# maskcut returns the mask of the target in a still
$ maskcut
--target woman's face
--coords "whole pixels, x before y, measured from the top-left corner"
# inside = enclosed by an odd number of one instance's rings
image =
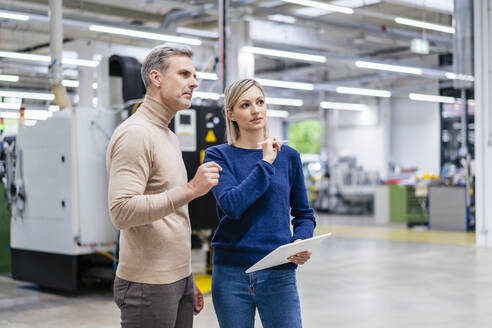
[[[265,98],[261,90],[254,85],[242,94],[234,106],[232,111],[228,110],[227,114],[230,120],[237,123],[241,131],[245,131],[252,132],[256,130],[263,130],[266,125],[266,109]]]

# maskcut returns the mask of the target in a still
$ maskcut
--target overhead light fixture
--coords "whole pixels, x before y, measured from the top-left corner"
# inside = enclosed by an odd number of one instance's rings
[[[30,17],[28,15],[18,14],[14,14],[10,12],[6,11],[0,11],[0,18],[10,19],[17,20],[25,21],[29,20]]]
[[[473,82],[474,81],[474,77],[470,75],[458,74],[451,72],[446,72],[445,74],[446,78],[454,80],[455,79],[456,79]]]
[[[381,97],[391,97],[391,92],[386,90],[368,89],[364,88],[342,87],[336,87],[336,91],[337,93],[346,94],[351,94],[368,96]]]
[[[269,109],[266,111],[267,117],[285,118],[289,117],[289,112],[287,111],[281,110],[277,110]]]
[[[0,75],[0,81],[13,82],[18,82],[19,80],[19,76],[15,75]]]
[[[94,67],[98,66],[99,62],[94,60],[90,60],[73,58],[62,58],[62,64],[72,65],[79,66],[90,67]]]
[[[0,57],[13,59],[18,60],[37,61],[35,62],[51,63],[51,57],[49,56],[43,55],[29,54],[13,52],[5,51],[0,51]],[[64,64],[80,66],[92,67],[96,67],[99,63],[98,61],[72,58],[62,58],[62,63]]]
[[[267,105],[272,105],[291,106],[300,107],[304,104],[303,103],[302,99],[284,98],[274,98],[266,97],[265,100]]]
[[[21,105],[21,103],[12,103],[0,102],[0,109],[6,109],[15,110],[19,110]]]
[[[282,23],[293,24],[295,24],[297,21],[298,20],[294,17],[286,15],[280,14],[272,14],[274,15],[269,15],[268,18],[270,20]]]
[[[44,110],[25,110],[24,114],[24,118],[26,119],[33,120],[45,120],[52,116],[52,113],[48,111]],[[5,118],[15,119],[19,119],[20,117],[20,113],[18,112],[0,112],[0,117]]]
[[[261,84],[263,86],[277,87],[282,88],[295,89],[302,90],[306,90],[310,91],[314,89],[314,85],[312,83],[296,82],[285,81],[279,80],[275,80],[259,78],[255,78],[255,80]]]
[[[212,38],[216,39],[220,36],[219,35],[218,31],[210,30],[202,30],[190,28],[181,27],[177,27],[176,29],[176,33],[193,35],[201,37]]]
[[[356,61],[355,64],[357,67],[371,69],[390,71],[404,73],[419,75],[423,75],[422,69],[418,68],[398,65],[394,65],[378,63],[366,61]]]
[[[193,91],[193,97],[198,98],[206,99],[219,100],[221,94],[212,92],[196,91]]]
[[[202,41],[198,39],[181,37],[169,35],[157,33],[147,32],[128,29],[112,27],[108,26],[96,25],[90,25],[89,30],[91,31],[112,34],[131,37],[134,37],[159,41],[172,42],[198,46],[202,44]]]
[[[443,96],[430,95],[414,93],[410,93],[409,95],[409,99],[413,100],[422,101],[434,102],[443,103],[448,103],[452,104],[455,103],[455,98],[451,97]]]
[[[217,74],[213,73],[205,72],[196,72],[197,79],[215,80],[218,80]]]
[[[435,24],[430,23],[411,19],[401,17],[397,17],[393,19],[395,20],[394,21],[399,24],[427,29],[442,32],[453,34],[455,33],[455,29],[454,27]]]
[[[286,58],[313,62],[324,63],[327,61],[326,57],[317,55],[285,51],[263,48],[248,46],[244,46],[242,50],[250,53],[267,56]]]
[[[311,7],[324,10],[337,12],[347,14],[353,14],[354,10],[350,8],[320,2],[309,0],[282,0],[282,1],[295,4]]]
[[[70,87],[75,88],[79,87],[79,81],[75,80],[62,80],[62,85],[66,87]]]
[[[57,105],[50,105],[48,109],[48,110],[52,112],[56,112],[60,110],[59,106]]]
[[[320,103],[320,107],[326,109],[347,110],[359,111],[368,110],[369,108],[367,105],[355,103],[334,102],[333,102],[324,101]]]
[[[45,100],[49,100],[51,101],[55,99],[54,94],[50,93],[27,92],[19,91],[18,91],[0,90],[0,97],[8,97],[17,98],[32,99]]]

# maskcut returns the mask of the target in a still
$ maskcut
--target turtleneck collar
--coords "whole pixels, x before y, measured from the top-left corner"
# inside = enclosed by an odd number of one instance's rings
[[[146,95],[143,102],[138,110],[141,112],[153,122],[159,125],[167,127],[172,119],[176,113],[160,102],[156,99],[148,95]]]

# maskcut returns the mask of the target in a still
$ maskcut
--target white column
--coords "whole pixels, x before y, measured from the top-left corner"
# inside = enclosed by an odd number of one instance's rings
[[[382,178],[386,179],[388,176],[388,163],[392,160],[391,151],[391,107],[392,105],[391,98],[381,98],[378,100],[379,112],[379,121],[381,126],[382,146],[382,158],[383,164],[382,169],[380,173]]]
[[[254,55],[246,52],[242,51],[243,46],[250,45],[250,26],[249,21],[243,18],[235,17],[231,19],[229,26],[230,36],[228,39],[226,63],[227,65],[226,72],[227,76],[226,80],[228,84],[238,79],[254,77]]]
[[[94,80],[93,76],[94,70],[93,68],[78,66],[78,76],[79,86],[77,90],[79,97],[79,107],[93,107],[92,101],[94,97],[94,91],[92,87]],[[80,59],[85,59],[92,60],[93,50],[92,41],[88,40],[76,40],[76,48]]]
[[[52,65],[51,69],[52,77],[51,75],[52,83],[50,84],[55,85],[61,83],[62,79],[62,66],[61,59],[62,61],[63,39],[62,10],[62,0],[50,0],[49,3],[50,34],[50,49]]]
[[[483,247],[492,248],[492,132],[492,95],[492,49],[492,0],[474,0],[474,33],[475,37],[474,41],[475,59],[475,126],[476,130],[475,147],[476,169],[476,236],[477,246]]]

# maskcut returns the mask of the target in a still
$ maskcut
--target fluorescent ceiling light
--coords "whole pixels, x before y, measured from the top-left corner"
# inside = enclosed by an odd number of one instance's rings
[[[296,82],[285,81],[268,79],[256,78],[256,81],[260,83],[261,85],[266,86],[284,88],[292,89],[305,90],[309,90],[309,91],[314,89],[314,85],[310,83]]]
[[[30,17],[28,15],[18,14],[14,14],[7,11],[0,11],[0,18],[3,18],[17,20],[25,21],[29,20]]]
[[[446,103],[451,103],[451,104],[455,103],[455,98],[451,97],[441,96],[430,95],[414,93],[410,93],[408,97],[412,100],[423,101],[433,102]]]
[[[0,102],[0,109],[4,109],[19,110],[21,105],[21,103],[10,103]]]
[[[173,42],[191,45],[201,45],[202,41],[198,39],[181,37],[168,35],[164,34],[147,32],[128,29],[119,28],[107,26],[97,25],[90,25],[89,30],[96,32],[100,32],[105,33],[125,36],[134,37],[153,40],[169,42]]]
[[[12,52],[4,51],[0,51],[0,57],[7,58],[24,60],[35,61],[50,63],[50,58],[49,56],[41,55],[29,54]]]
[[[337,93],[348,94],[363,95],[367,96],[384,97],[391,97],[391,91],[372,89],[361,88],[343,87],[336,87],[336,91]]]
[[[315,1],[309,0],[282,0],[282,1],[295,4],[311,7],[315,8],[320,9],[337,12],[347,14],[353,14],[354,10],[350,8],[334,5]]]
[[[52,113],[48,111],[44,110],[25,110],[24,114],[24,118],[26,119],[35,120],[45,120],[53,115],[52,114]],[[0,112],[0,117],[4,118],[19,119],[20,117],[20,113],[18,112]]]
[[[202,30],[190,28],[181,27],[177,27],[179,28],[176,28],[176,33],[193,35],[202,37],[211,38],[219,38],[219,34],[218,31],[210,30]]]
[[[289,112],[287,111],[281,110],[277,110],[269,109],[266,111],[267,117],[288,118],[287,117],[289,116]]]
[[[413,67],[385,64],[366,61],[356,61],[355,64],[357,67],[371,69],[390,71],[404,73],[420,75],[422,75],[422,69]]]
[[[12,52],[4,51],[0,51],[0,57],[13,59],[20,60],[34,61],[48,63],[52,62],[50,56],[43,55],[29,54]],[[97,61],[72,58],[62,58],[62,63],[65,64],[80,66],[95,67],[100,63]]]
[[[48,110],[52,112],[55,112],[60,110],[59,106],[57,105],[50,105]]]
[[[393,20],[399,24],[427,29],[442,32],[453,34],[455,33],[455,29],[454,27],[435,24],[430,23],[401,17],[397,17]]]
[[[92,84],[92,88],[95,89],[99,88],[98,87],[98,83],[97,82],[93,82]]]
[[[283,23],[293,24],[297,22],[296,18],[295,17],[279,14],[272,14],[274,15],[269,15],[268,18],[270,20],[278,22]]]
[[[269,105],[273,105],[290,106],[294,106],[299,107],[303,105],[303,103],[302,99],[284,98],[274,98],[266,97],[265,100],[268,106]]]
[[[325,101],[324,101],[320,103],[320,107],[326,109],[346,110],[350,110],[359,111],[368,110],[369,108],[367,105],[355,103],[332,102]]]
[[[18,82],[19,80],[19,76],[15,75],[0,75],[0,81],[13,82]]]
[[[198,79],[214,80],[218,80],[217,74],[213,73],[205,72],[196,72],[197,78]]]
[[[347,8],[353,8],[351,9],[367,6],[381,2],[383,0],[337,0],[329,2],[331,5],[335,5],[340,6]],[[310,7],[302,7],[304,8],[297,9],[293,12],[306,16],[317,17],[333,13],[333,11],[327,10],[320,10],[316,8]]]
[[[305,61],[309,61],[321,63],[325,63],[327,60],[325,56],[314,55],[302,53],[283,51],[279,50],[262,48],[247,46],[241,48],[247,52],[262,55],[268,56],[285,58],[294,59]]]
[[[220,94],[219,93],[209,92],[197,91],[193,91],[193,97],[205,99],[219,100],[220,96]]]
[[[446,73],[445,74],[446,78],[454,80],[455,79],[463,80],[472,82],[474,81],[474,77],[470,75],[458,74],[456,74],[452,72],[448,72]]]
[[[79,81],[75,80],[62,80],[62,85],[66,87],[70,87],[75,88],[79,87]]]
[[[51,93],[47,93],[29,92],[16,91],[0,90],[0,97],[24,98],[27,99],[49,100],[54,100],[55,96]]]
[[[89,67],[94,67],[98,66],[99,62],[98,61],[82,59],[72,58],[62,58],[62,64],[66,64],[71,65]]]

